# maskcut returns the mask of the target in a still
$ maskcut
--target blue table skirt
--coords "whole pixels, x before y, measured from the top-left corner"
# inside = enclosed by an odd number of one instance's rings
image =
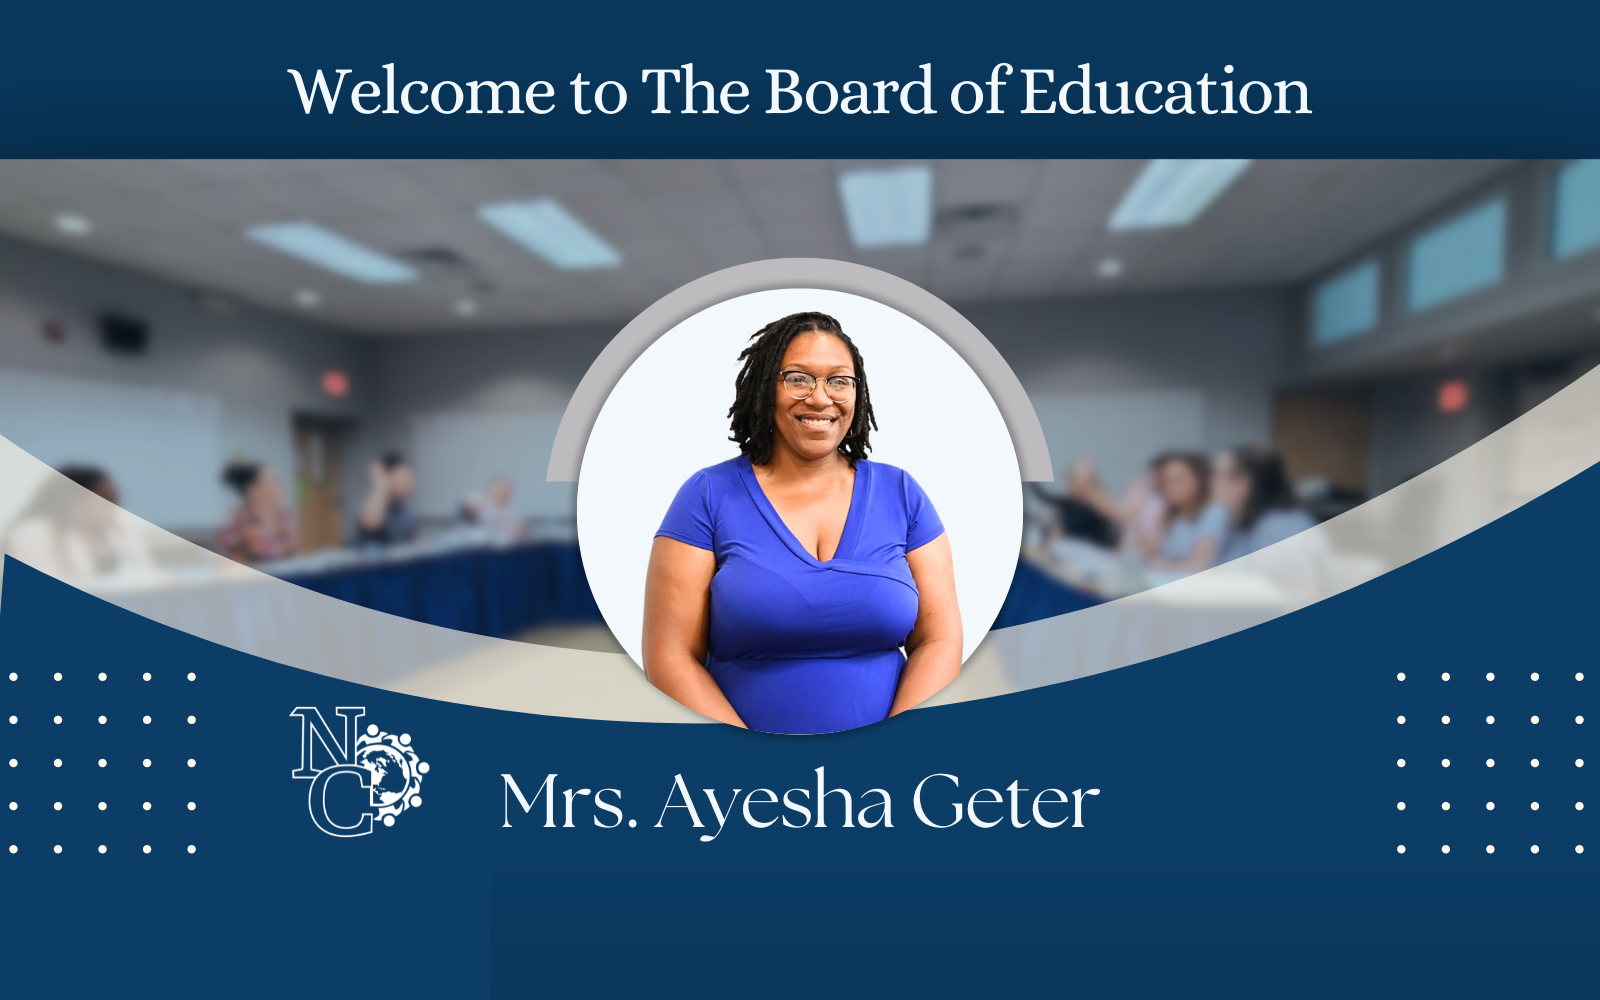
[[[476,634],[509,638],[536,626],[559,623],[604,623],[587,582],[577,545],[569,543],[542,543],[497,550],[470,550],[388,564],[365,565],[321,574],[285,577],[290,582],[325,595],[404,618]],[[1099,598],[1063,585],[1024,560],[1020,560],[1011,587],[993,627],[1002,628],[1065,614],[1101,603]]]
[[[325,595],[396,616],[476,634],[508,639],[534,626],[556,623],[599,623],[603,621],[588,584],[576,544],[542,543],[502,549],[468,550],[393,563],[362,566],[320,574],[285,578],[290,582]]]
[[[1061,583],[1034,566],[1025,559],[1020,559],[1007,597],[992,628],[1001,628],[1023,624],[1065,614],[1103,603],[1103,599]]]

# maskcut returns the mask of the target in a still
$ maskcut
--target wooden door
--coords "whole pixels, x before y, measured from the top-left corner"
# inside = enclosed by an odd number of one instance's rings
[[[1274,426],[1274,446],[1284,460],[1287,472],[1292,482],[1313,478],[1324,478],[1338,491],[1347,495],[1365,497],[1368,485],[1371,396],[1364,390],[1335,389],[1279,392],[1275,401]]]
[[[295,491],[302,552],[311,552],[340,546],[344,540],[342,493],[341,487],[342,427],[339,423],[315,418],[296,417],[294,427],[294,437],[297,460]]]

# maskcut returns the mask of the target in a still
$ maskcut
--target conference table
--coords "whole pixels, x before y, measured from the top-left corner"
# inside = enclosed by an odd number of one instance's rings
[[[125,609],[197,637],[271,660],[370,685],[388,686],[424,671],[482,656],[505,656],[504,642],[545,625],[603,624],[575,540],[569,534],[504,545],[458,530],[405,546],[334,549],[249,568],[191,545],[78,585]],[[1003,629],[1088,608],[1102,599],[1023,560],[994,627]]]
[[[418,622],[496,638],[511,638],[529,629],[546,624],[599,623],[603,621],[588,584],[576,542],[562,540],[495,546],[400,549],[351,549],[261,567],[274,576],[323,595]],[[993,627],[1004,628],[1073,612],[1102,603],[1102,597],[1064,582],[1026,558],[1019,561],[1008,595]]]
[[[996,629],[1025,624],[1077,611],[1103,603],[1105,598],[1059,579],[1040,564],[1025,555],[1019,559],[1017,569],[1006,598],[992,627]]]
[[[281,579],[329,597],[415,621],[484,636],[508,639],[537,626],[558,623],[600,623],[602,619],[588,583],[575,541],[538,541],[507,545],[483,545],[457,548],[402,550],[385,549],[345,550],[324,561],[300,560],[262,567]]]
[[[463,548],[442,551],[344,550],[326,562],[298,561],[262,568],[288,582],[342,601],[424,623],[485,636],[508,638],[543,624],[602,623],[575,541],[547,541],[508,546]],[[1005,603],[992,627],[1003,628],[1065,614],[1101,603],[1103,598],[1059,580],[1025,558],[1020,560]]]

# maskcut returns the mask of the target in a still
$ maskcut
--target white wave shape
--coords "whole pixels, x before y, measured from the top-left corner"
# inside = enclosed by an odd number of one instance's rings
[[[541,646],[477,636],[399,618],[332,599],[248,568],[172,535],[74,486],[63,493],[79,512],[102,526],[114,557],[96,565],[50,535],[52,523],[28,502],[61,476],[7,440],[0,438],[0,541],[7,555],[129,611],[209,641],[275,662],[383,689],[469,705],[537,714],[614,721],[697,723],[709,721],[654,690],[626,655]],[[923,706],[949,705],[1059,683],[1180,651],[1276,618],[1370,580],[1480,528],[1571,478],[1600,459],[1600,369],[1594,370],[1520,418],[1427,472],[1329,522],[1239,560],[1145,592],[1071,614],[990,632],[957,681]]]
[[[1600,371],[1598,367],[1526,414],[1430,470],[1329,521],[1250,555],[1156,588],[1067,615],[993,631],[963,668],[961,677],[923,706],[943,705],[1007,694],[1088,676],[1187,649],[1291,613],[1377,577],[1444,546],[1520,507],[1600,461]]]

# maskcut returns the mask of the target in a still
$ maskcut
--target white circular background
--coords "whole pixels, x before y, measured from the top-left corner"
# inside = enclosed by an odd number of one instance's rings
[[[934,332],[901,312],[865,297],[828,290],[780,289],[747,294],[712,306],[679,323],[648,347],[616,384],[595,421],[584,452],[577,494],[577,523],[584,568],[601,613],[622,647],[640,664],[645,577],[653,538],[677,490],[695,471],[738,456],[737,446],[727,439],[739,355],[754,332],[784,315],[818,310],[836,317],[863,354],[880,428],[872,433],[871,459],[904,468],[926,491],[950,535],[967,658],[989,630],[1006,596],[1016,568],[1023,526],[1020,470],[1008,430],[990,394],[972,369]],[[708,393],[693,390],[695,384],[714,386]]]

